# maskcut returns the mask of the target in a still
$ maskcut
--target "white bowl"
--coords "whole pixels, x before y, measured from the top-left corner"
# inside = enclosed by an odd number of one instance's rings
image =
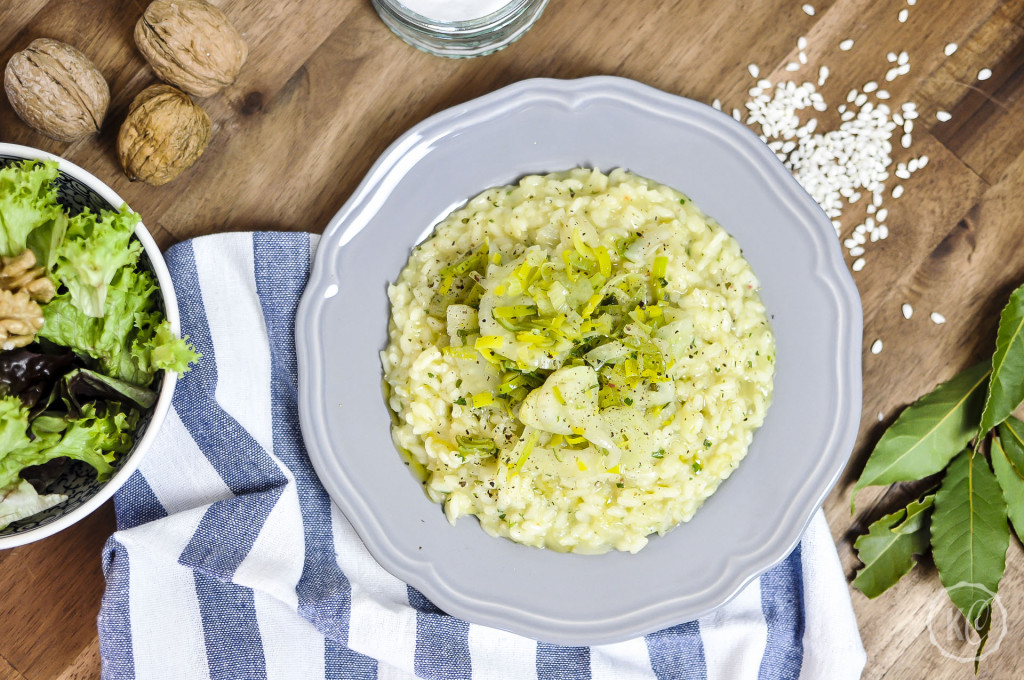
[[[0,531],[0,549],[11,548],[38,540],[59,532],[87,516],[110,498],[125,482],[138,467],[156,435],[168,411],[177,377],[176,373],[165,371],[160,382],[157,402],[141,419],[132,451],[118,457],[112,477],[105,482],[97,482],[92,469],[85,466],[71,466],[48,490],[67,495],[68,499],[55,507],[14,523]],[[74,206],[88,206],[95,210],[102,208],[117,210],[124,202],[112,189],[88,172],[67,160],[41,150],[18,145],[0,143],[0,163],[22,159],[57,160],[60,173],[58,178],[60,202]],[[165,313],[175,334],[179,333],[179,319],[176,299],[171,279],[159,248],[141,221],[136,228],[135,235],[145,248],[140,265],[149,267],[158,280]]]

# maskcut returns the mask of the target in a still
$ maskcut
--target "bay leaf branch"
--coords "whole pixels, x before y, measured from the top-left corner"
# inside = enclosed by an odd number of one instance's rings
[[[854,489],[854,494],[865,486],[890,484],[894,482],[916,480],[941,471],[958,452],[962,450],[976,433],[984,401],[985,387],[990,371],[987,362],[982,362],[962,372],[936,388],[903,411],[894,423],[885,432],[872,452]]]

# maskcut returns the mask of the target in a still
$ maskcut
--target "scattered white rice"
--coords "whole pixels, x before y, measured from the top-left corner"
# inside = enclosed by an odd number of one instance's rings
[[[908,20],[909,16],[909,10],[905,8],[900,10],[898,14],[898,20],[900,23],[904,23]]]
[[[892,159],[894,149],[909,149],[913,146],[915,121],[920,115],[914,102],[904,102],[898,107],[890,103],[891,93],[879,87],[882,82],[891,82],[911,72],[911,59],[907,50],[892,50],[885,55],[889,68],[879,76],[846,93],[846,102],[832,107],[819,91],[831,76],[829,66],[818,65],[816,82],[783,80],[777,83],[762,77],[750,91],[742,120],[755,131],[824,210],[839,235],[844,226],[841,218],[847,209],[865,200],[866,217],[842,243],[853,261],[850,268],[856,273],[866,266],[865,252],[867,244],[887,239],[889,232],[886,222],[889,212],[881,206],[886,198],[899,199],[905,191],[902,184],[890,185],[891,180],[906,181],[926,166],[928,159],[923,155],[898,164]],[[816,114],[834,107],[841,123],[832,130],[819,129]],[[798,60],[785,65],[786,72],[797,72],[806,61],[807,37],[797,38]],[[839,49],[846,52],[854,47],[855,39],[847,38],[839,42]],[[935,114],[940,123],[952,118],[948,112],[940,111]],[[949,56],[957,50],[956,43],[948,43],[943,50]],[[906,21],[909,13],[905,8],[897,14],[900,21]],[[814,16],[814,6],[807,4],[802,7],[808,15]],[[989,77],[992,72],[986,69],[978,75]]]
[[[747,69],[752,78],[758,79],[760,73],[759,68],[756,64],[752,63],[748,65]]]
[[[807,15],[811,16],[815,16],[815,9],[812,5],[808,4],[803,4],[802,9]]]
[[[881,339],[876,339],[872,345],[870,349],[871,353],[876,355],[880,353],[883,347],[883,343]]]
[[[992,71],[988,68],[983,68],[978,72],[977,79],[980,81],[988,80],[992,75]]]
[[[901,308],[904,318],[909,320],[913,314],[913,307],[908,303],[904,303]]]
[[[957,43],[952,42],[945,45],[944,52],[945,56],[951,56],[957,51],[958,47]]]
[[[943,324],[946,322],[946,318],[942,314],[935,312],[931,312],[930,319],[936,324]]]

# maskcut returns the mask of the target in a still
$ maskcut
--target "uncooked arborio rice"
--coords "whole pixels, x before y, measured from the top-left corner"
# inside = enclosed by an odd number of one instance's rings
[[[769,405],[774,371],[774,343],[754,274],[735,240],[677,191],[623,171],[578,170],[523,178],[518,185],[488,189],[443,221],[431,237],[417,247],[389,293],[391,302],[390,343],[382,353],[395,444],[423,481],[428,497],[443,504],[448,520],[474,514],[487,532],[533,546],[585,553],[642,549],[651,533],[663,533],[689,518],[739,464]]]

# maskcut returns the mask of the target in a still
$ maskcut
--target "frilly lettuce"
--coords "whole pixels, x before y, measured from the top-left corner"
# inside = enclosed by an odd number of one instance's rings
[[[54,182],[58,174],[57,162],[25,161],[0,168],[0,255],[7,256],[16,255],[26,249],[29,236],[36,229],[49,226],[51,235],[56,224],[67,222],[62,209],[57,202],[57,191]],[[48,261],[50,253],[36,252],[37,260],[43,262]]]
[[[5,489],[0,487],[0,529],[4,528],[11,523],[31,516],[61,503],[67,499],[67,495],[57,494],[39,494],[29,481],[20,480]]]
[[[27,409],[14,397],[0,397],[0,444],[5,446],[0,457],[0,490],[18,481],[18,475],[24,468],[45,463],[55,458],[66,457],[86,462],[96,470],[98,480],[103,481],[112,476],[115,454],[128,452],[132,444],[131,432],[139,419],[136,410],[121,411],[108,405],[103,414],[99,413],[95,404],[84,404],[79,418],[46,417],[40,428],[30,427]]]
[[[150,272],[137,269],[143,246],[132,236],[140,218],[123,205],[118,211],[83,212],[71,217],[58,201],[56,162],[26,161],[0,165],[0,256],[16,256],[29,247],[47,275],[57,286],[57,296],[42,306],[44,322],[34,344],[20,350],[0,351],[0,528],[65,500],[60,494],[45,494],[63,459],[79,460],[91,465],[100,481],[112,476],[118,456],[132,449],[140,412],[155,402],[154,383],[160,370],[185,371],[198,356],[185,339],[175,337],[163,312],[156,280]]]
[[[86,210],[70,219],[63,242],[57,248],[55,275],[67,288],[74,304],[88,316],[103,317],[108,286],[117,273],[136,264],[142,251],[142,245],[131,238],[140,219],[138,215],[123,205],[118,213],[107,211],[99,215]]]
[[[182,372],[188,369],[188,363],[199,358],[184,339],[177,338],[170,332],[169,325],[157,305],[157,287],[154,277],[148,272],[125,268],[119,271],[109,286],[102,316],[98,318],[87,315],[77,306],[69,293],[62,293],[44,307],[44,324],[38,336],[96,358],[103,373],[137,385],[149,385],[158,369],[171,370]]]

